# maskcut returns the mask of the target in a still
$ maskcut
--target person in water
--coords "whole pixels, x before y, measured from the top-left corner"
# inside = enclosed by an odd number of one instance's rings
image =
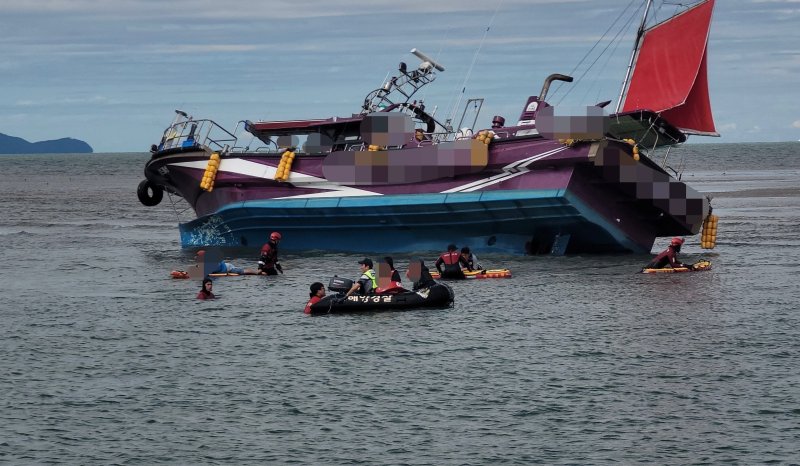
[[[226,274],[249,275],[253,275],[258,273],[258,271],[251,269],[247,269],[236,266],[232,263],[222,260],[217,263],[215,258],[207,258],[205,250],[198,250],[195,257],[196,262],[203,264],[205,275],[212,274]]]
[[[350,290],[345,294],[344,299],[356,292],[362,295],[366,295],[372,292],[376,288],[378,287],[376,274],[373,268],[373,264],[372,260],[368,258],[365,258],[357,263],[360,265],[362,274],[358,280],[353,284]]]
[[[320,282],[315,282],[310,285],[310,299],[307,303],[304,310],[304,314],[311,314],[311,306],[319,302],[325,295],[325,289],[324,285]]]
[[[259,262],[259,271],[267,275],[277,275],[278,272],[283,273],[282,267],[278,260],[278,244],[282,238],[281,234],[278,232],[272,232],[269,237],[269,241],[262,246],[260,259]]]
[[[215,296],[212,291],[213,285],[211,278],[205,277],[202,282],[201,288],[197,296],[197,299],[205,300],[210,299],[215,299]]]
[[[677,257],[680,251],[681,247],[685,240],[679,237],[673,237],[668,248],[656,256],[645,268],[650,268],[657,269],[664,268],[668,265],[673,268],[691,267],[678,261]]]
[[[417,291],[424,288],[428,288],[436,284],[431,275],[429,270],[425,265],[423,260],[419,259],[415,259],[410,262],[406,275],[413,283],[412,291]]]
[[[441,278],[452,278],[461,279],[466,278],[461,268],[470,268],[463,259],[457,250],[456,244],[449,244],[446,252],[441,254],[434,264]]]
[[[461,256],[460,261],[462,265],[465,264],[468,271],[472,271],[482,269],[481,265],[479,264],[476,255],[472,254],[470,248],[465,246],[461,250]]]

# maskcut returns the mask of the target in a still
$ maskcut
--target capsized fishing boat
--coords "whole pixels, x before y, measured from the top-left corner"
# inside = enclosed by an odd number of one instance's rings
[[[262,244],[270,230],[283,232],[282,250],[325,249],[343,251],[403,252],[436,250],[447,243],[469,244],[474,251],[517,253],[649,252],[657,237],[697,234],[710,210],[709,201],[655,160],[654,151],[685,142],[688,135],[716,135],[710,108],[706,72],[706,48],[714,0],[704,0],[667,20],[646,29],[648,1],[616,112],[607,116],[603,109],[610,101],[587,107],[585,116],[559,116],[546,99],[552,81],[572,82],[570,75],[550,74],[538,95],[527,97],[518,118],[507,125],[504,117],[494,117],[491,128],[479,129],[464,112],[458,125],[440,121],[415,94],[446,68],[417,49],[411,51],[421,61],[415,68],[401,62],[396,75],[367,95],[358,113],[345,117],[284,121],[243,121],[231,132],[209,119],[194,119],[180,110],[152,150],[137,194],[144,205],[158,205],[165,191],[186,201],[197,217],[179,225],[182,246],[250,246]],[[257,146],[241,145],[245,134],[254,136]]]

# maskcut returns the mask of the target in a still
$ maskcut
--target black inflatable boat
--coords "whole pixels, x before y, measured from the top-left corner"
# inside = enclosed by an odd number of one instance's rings
[[[352,285],[353,281],[333,276],[329,283],[328,290],[335,293],[324,297],[321,301],[311,306],[311,315],[334,313],[370,312],[379,311],[399,311],[428,308],[443,308],[450,307],[455,299],[453,291],[447,284],[437,283],[428,288],[424,288],[417,291],[405,291],[397,293],[385,294],[352,295],[346,298],[344,296],[346,292]]]

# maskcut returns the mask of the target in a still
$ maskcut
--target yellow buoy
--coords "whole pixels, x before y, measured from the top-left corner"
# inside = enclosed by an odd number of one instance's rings
[[[278,165],[274,179],[282,182],[287,180],[289,175],[292,163],[295,157],[295,153],[291,150],[287,149],[282,155],[281,159]]]
[[[701,234],[701,248],[706,249],[712,249],[715,247],[717,238],[717,226],[719,217],[717,215],[709,214],[704,221]]]
[[[213,152],[210,157],[200,183],[200,187],[205,190],[209,192],[212,190],[217,172],[220,165],[220,156],[218,152]]]

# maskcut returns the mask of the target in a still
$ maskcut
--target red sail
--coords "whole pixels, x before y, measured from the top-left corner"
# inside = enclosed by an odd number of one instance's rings
[[[714,1],[709,0],[645,31],[636,60],[635,69],[628,90],[622,112],[643,109],[649,109],[659,113],[675,126],[690,134],[717,135],[711,111],[708,89],[706,59],[707,43]]]

